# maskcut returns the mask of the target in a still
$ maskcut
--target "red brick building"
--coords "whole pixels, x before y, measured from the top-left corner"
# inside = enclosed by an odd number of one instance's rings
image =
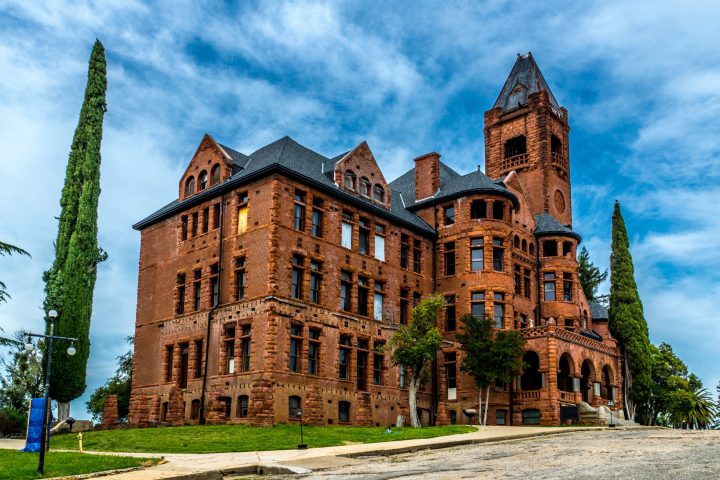
[[[410,316],[413,304],[434,291],[445,296],[447,305],[437,323],[445,340],[433,368],[433,378],[419,394],[418,404],[423,424],[465,422],[464,409],[477,407],[477,391],[471,378],[458,372],[463,353],[453,339],[462,314],[492,314],[498,328],[517,329],[528,339],[525,358],[529,368],[509,385],[495,385],[490,399],[490,424],[559,424],[561,405],[621,403],[619,354],[598,305],[592,311],[578,282],[576,252],[580,237],[572,228],[567,111],[558,104],[530,54],[519,57],[493,108],[485,113],[485,170],[459,175],[434,152],[417,157],[413,169],[388,184],[366,142],[334,158],[321,155],[285,137],[245,156],[205,135],[178,184],[179,198],[133,226],[142,233],[130,423],[142,427],[159,421],[174,424],[201,422],[270,425],[295,419],[300,411],[307,424],[389,425],[408,412],[404,372],[390,363],[389,354],[381,348]]]

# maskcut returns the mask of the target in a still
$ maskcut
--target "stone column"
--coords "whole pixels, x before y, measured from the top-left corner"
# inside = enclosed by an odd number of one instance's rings
[[[101,428],[104,430],[115,428],[117,426],[118,418],[118,404],[116,395],[107,395],[105,399],[103,406],[103,413],[102,417]]]

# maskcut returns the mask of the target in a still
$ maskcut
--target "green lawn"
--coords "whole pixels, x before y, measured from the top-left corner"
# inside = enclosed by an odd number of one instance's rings
[[[46,454],[44,476],[40,478],[37,474],[38,458],[38,453],[29,453],[10,450],[0,450],[0,479],[22,480],[63,476],[140,466],[148,463],[152,463],[156,461],[147,459],[105,455],[96,455],[65,452],[50,452]]]
[[[295,449],[300,442],[299,425],[278,425],[266,428],[237,425],[217,425],[215,426],[188,426],[87,432],[83,434],[84,449],[92,451],[168,453],[203,453]],[[393,433],[389,434],[384,433],[385,427],[347,427],[337,426],[315,427],[303,427],[304,441],[310,448],[358,443],[369,443],[433,437],[475,431],[474,427],[455,425],[453,426],[393,429]],[[77,449],[77,439],[75,434],[55,435],[51,442],[51,447],[57,449]]]

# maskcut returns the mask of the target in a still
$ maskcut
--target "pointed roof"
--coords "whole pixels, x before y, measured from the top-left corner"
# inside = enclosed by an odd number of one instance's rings
[[[581,241],[581,236],[572,230],[569,226],[563,225],[549,213],[545,212],[537,215],[535,215],[536,225],[535,236],[551,235],[570,236],[575,238]]]
[[[527,105],[529,95],[543,90],[547,91],[551,105],[559,109],[560,107],[543,76],[531,53],[529,52],[525,55],[518,54],[517,59],[496,101],[492,108],[500,108],[503,112],[515,109],[519,106]]]

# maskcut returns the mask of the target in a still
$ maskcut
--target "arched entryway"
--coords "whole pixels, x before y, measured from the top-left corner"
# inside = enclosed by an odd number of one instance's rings
[[[602,374],[601,395],[603,399],[608,400],[614,400],[612,397],[612,372],[609,366],[605,365],[602,370]]]
[[[542,376],[539,371],[540,365],[540,360],[538,354],[533,351],[527,351],[523,357],[523,361],[526,365],[521,378],[521,390],[525,391],[542,389]]]
[[[582,363],[581,374],[580,387],[582,395],[582,400],[587,403],[591,402],[593,395],[593,384],[595,377],[595,371],[591,361],[587,359]]]
[[[572,377],[573,372],[572,369],[572,359],[568,353],[562,353],[558,366],[557,381],[558,389],[562,391],[569,392],[573,392]]]

